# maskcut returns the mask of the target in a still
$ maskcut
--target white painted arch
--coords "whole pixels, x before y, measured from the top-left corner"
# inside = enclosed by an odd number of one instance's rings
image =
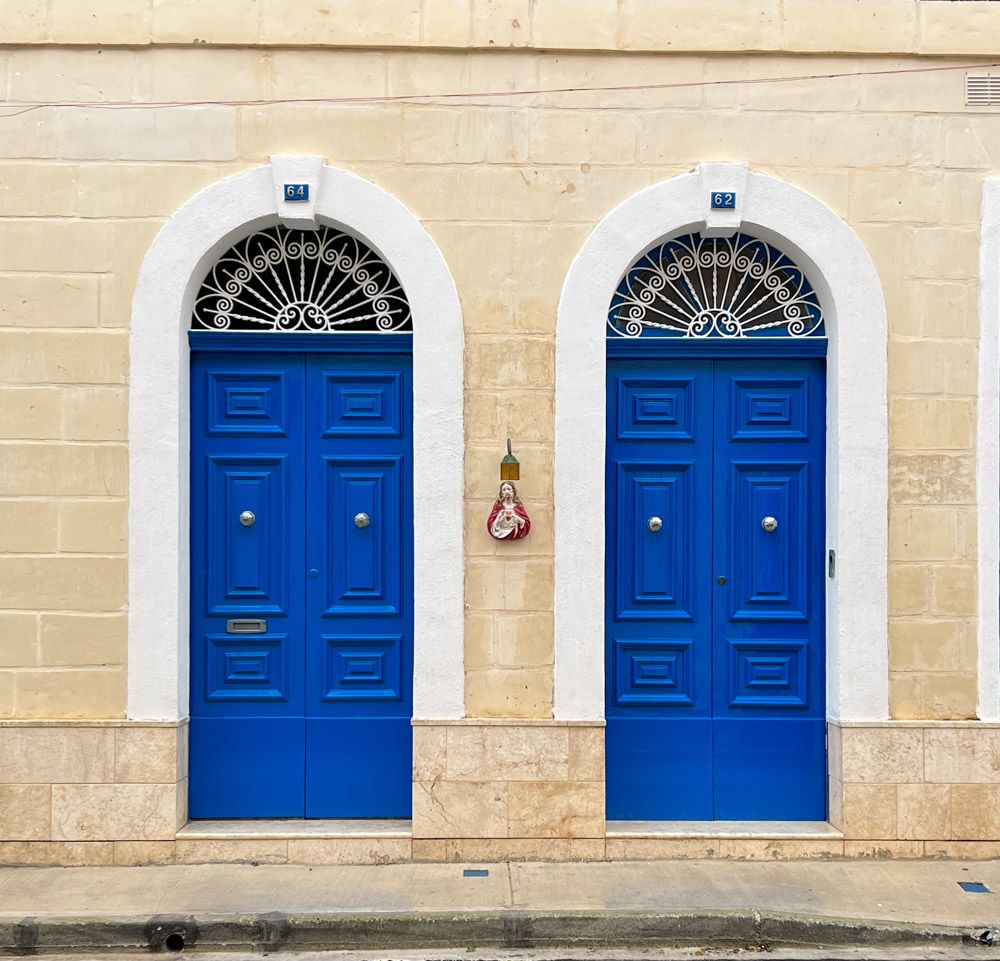
[[[221,253],[250,232],[281,222],[304,227],[321,220],[364,240],[392,267],[407,295],[413,315],[414,472],[423,487],[436,493],[414,515],[414,717],[454,719],[464,716],[463,625],[463,326],[457,289],[441,253],[418,219],[398,200],[370,182],[311,157],[273,157],[270,164],[229,177],[201,191],[172,216],[154,240],[141,268],[133,301],[130,344],[129,433],[129,574],[128,717],[137,720],[182,720],[188,714],[189,522],[189,356],[187,338],[194,296],[207,271]],[[309,182],[312,196],[306,207],[281,202],[281,181]]]
[[[567,273],[558,310],[556,356],[555,519],[555,716],[562,720],[599,720],[604,717],[604,616],[605,538],[603,510],[581,525],[573,516],[573,504],[604,504],[606,316],[612,295],[630,265],[649,248],[670,238],[697,230],[716,236],[742,230],[772,243],[804,269],[820,298],[829,339],[827,373],[827,547],[837,551],[836,578],[826,580],[827,714],[834,721],[876,721],[888,718],[887,555],[888,448],[886,311],[881,285],[871,259],[853,231],[824,203],[788,183],[749,170],[745,164],[702,164],[695,172],[656,184],[632,196],[606,216],[588,237]],[[709,201],[711,191],[736,191],[736,211],[711,211]]]

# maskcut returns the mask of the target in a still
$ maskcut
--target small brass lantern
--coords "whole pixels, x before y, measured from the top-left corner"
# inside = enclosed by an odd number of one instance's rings
[[[520,469],[519,462],[516,457],[512,454],[511,447],[511,439],[507,438],[507,453],[503,458],[500,467],[500,481],[515,481],[520,480]]]

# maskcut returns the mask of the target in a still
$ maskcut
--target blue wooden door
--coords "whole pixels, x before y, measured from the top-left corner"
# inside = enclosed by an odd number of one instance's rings
[[[824,819],[826,815],[824,668],[824,503],[825,401],[822,359],[727,360],[608,360],[607,550],[607,806],[611,819]]]
[[[255,352],[225,354],[206,351],[191,354],[191,705],[189,810],[192,818],[301,817],[406,817],[410,809],[412,636],[412,543],[411,382],[409,357]]]

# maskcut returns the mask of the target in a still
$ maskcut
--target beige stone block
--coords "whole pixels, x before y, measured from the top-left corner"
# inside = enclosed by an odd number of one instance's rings
[[[0,439],[41,439],[58,438],[60,434],[61,412],[61,401],[60,390],[53,388],[4,388],[0,387]]]
[[[33,613],[0,612],[0,667],[22,667],[36,665],[38,658],[38,616]],[[2,504],[0,504],[0,529],[2,529]]]
[[[586,727],[572,726],[567,729],[569,737],[569,779],[585,781],[603,781],[605,776],[605,733],[603,727]]]
[[[524,614],[526,615],[498,617],[495,622],[494,666],[506,668],[542,668],[551,666],[554,661],[554,633],[553,618],[551,614]]]
[[[920,333],[930,338],[940,338],[975,339],[978,335],[978,284],[970,280],[955,282],[924,281],[912,281],[908,288],[913,292],[911,309],[920,316]],[[951,196],[946,187],[945,197]],[[926,441],[922,446],[929,447]]]
[[[529,46],[532,42],[531,27],[532,0],[473,0],[472,23],[472,45],[480,47],[497,48]]]
[[[97,221],[70,220],[8,219],[0,238],[0,259],[5,271],[18,271],[50,273],[65,272],[100,272],[110,268],[111,262],[107,240],[108,234],[106,225]]]
[[[899,784],[897,791],[897,832],[900,839],[920,839],[935,838],[946,839],[951,837],[950,786],[938,784]]]
[[[10,51],[9,59],[9,89],[11,99],[30,102],[65,101],[130,101],[133,96],[133,78],[139,64],[139,54],[126,50],[104,49],[98,52],[91,49],[75,49],[63,47],[44,49],[31,48]]]
[[[513,121],[513,112],[509,110],[483,107],[477,109],[455,106],[403,108],[403,162],[426,163],[509,163],[515,160]]]
[[[0,582],[5,584],[5,594],[11,604],[22,609],[101,611],[119,610],[125,602],[125,564],[123,559],[96,557],[79,558],[64,556],[0,556]]]
[[[522,558],[505,558],[502,566],[504,586],[504,609],[508,611],[551,611],[553,604],[553,582],[554,574],[552,559]]]
[[[0,784],[100,783],[112,782],[114,773],[114,733],[112,728],[47,727],[0,727]]]
[[[922,504],[970,504],[975,502],[976,479],[974,454],[909,453],[893,452],[890,457],[890,490],[893,503]]]
[[[908,253],[907,268],[913,277],[943,280],[964,280],[977,278],[979,269],[979,229],[971,227],[939,226],[920,226],[908,228]]]
[[[155,102],[174,101],[254,101],[282,95],[272,92],[272,55],[270,51],[250,48],[208,48],[196,47],[157,48],[143,56],[143,70],[136,80],[141,97]],[[324,95],[313,91],[312,96]]]
[[[386,92],[386,54],[381,52],[337,49],[319,50],[279,50],[270,53],[273,77],[273,96],[279,98],[332,96],[330,97],[371,97],[384,96]]]
[[[517,112],[514,119],[514,134],[517,160],[544,164],[630,164],[635,161],[637,146],[637,116],[633,113],[581,110],[534,110]]]
[[[963,83],[954,81],[962,74],[958,71],[935,71],[923,73],[911,71],[904,73],[863,76],[859,78],[860,88],[860,109],[882,113],[898,112],[903,113],[961,113],[964,109]],[[902,65],[902,61],[887,61],[885,70]]]
[[[978,173],[948,172],[944,174],[943,189],[943,223],[967,225],[979,223],[981,218],[982,190],[982,176]],[[966,285],[974,291],[977,285]]]
[[[17,115],[11,114],[4,121],[4,137],[0,139],[0,157],[9,158],[39,158],[48,159],[60,157],[56,145],[56,128],[57,122],[56,111],[32,111]]]
[[[579,781],[567,782],[535,781],[513,781],[508,785],[509,797],[509,838],[554,838],[603,838],[605,818],[604,783]]]
[[[850,75],[856,72],[857,61],[851,57],[827,57],[822,60],[824,71],[838,75],[834,81],[824,77],[811,80],[803,78],[800,61],[796,58],[744,56],[728,56],[705,59],[704,81],[708,85],[704,89],[705,105],[714,108],[739,108],[753,110],[802,110],[810,113],[857,110],[859,96],[858,79]]]
[[[568,729],[564,727],[468,726],[449,726],[447,733],[447,779],[477,781],[566,781],[569,777],[569,744]]]
[[[934,565],[932,612],[941,615],[974,616],[977,611],[976,568],[971,565],[948,564],[950,565]],[[972,670],[976,668],[973,649],[973,660],[952,663],[944,669]]]
[[[104,615],[42,613],[40,620],[40,663],[47,666],[91,666],[124,664],[126,659],[126,641],[127,619],[123,613]]]
[[[931,726],[924,731],[925,781],[940,783],[991,783],[1000,782],[1000,730],[987,728],[952,728]]]
[[[522,336],[515,338],[473,335],[467,340],[467,377],[469,387],[475,389],[526,387],[541,388],[552,386],[554,379],[554,341],[550,338]]]
[[[53,837],[58,840],[173,840],[179,826],[177,818],[177,784],[54,784],[52,790]],[[178,843],[178,860],[184,860]]]
[[[491,391],[468,391],[466,395],[466,435],[470,439],[495,443],[507,436],[517,439],[517,443],[551,443],[554,436],[554,393],[550,388],[542,390],[523,389],[499,392]]]
[[[176,862],[176,845],[174,841],[115,841],[114,846],[114,865],[119,866],[138,866],[172,864]]]
[[[190,839],[180,838],[175,842],[175,863],[191,864],[224,863],[275,864],[288,863],[288,851],[289,841],[285,839]]]
[[[0,215],[12,217],[55,216],[65,217],[74,213],[76,208],[76,186],[77,168],[72,165],[53,163],[5,163],[0,166]]]
[[[866,167],[898,167],[908,164],[911,152],[911,121],[908,117],[849,114],[828,114],[815,117],[810,124],[808,138],[811,162],[827,166]]]
[[[485,670],[487,671],[467,671],[465,690],[466,708],[470,717],[506,717],[549,718],[552,714],[552,676],[549,670]]]
[[[411,858],[411,840],[402,838],[379,839],[375,838],[340,838],[336,839],[288,839],[288,863],[325,865],[340,864],[384,864],[409,862]]]
[[[124,447],[73,445],[29,445],[5,444],[0,462],[0,496],[49,496],[69,495],[92,496],[123,496],[127,489],[127,452]],[[61,563],[80,564],[85,562],[74,559],[65,558],[48,561],[56,566]]]
[[[842,830],[843,822],[843,783],[831,775],[828,779],[828,788],[827,792],[828,802],[828,814],[827,819],[833,827]],[[831,772],[835,770],[831,765]]]
[[[713,63],[702,56],[671,52],[667,55],[633,53],[626,57],[561,53],[550,56],[538,54],[538,87],[552,89],[575,88],[587,91],[573,94],[555,93],[539,95],[533,102],[541,105],[562,108],[572,107],[617,108],[633,111],[637,108],[697,108],[703,105],[703,80],[710,79],[707,64]],[[658,83],[678,85],[651,89],[594,89],[648,84],[654,75]],[[597,20],[577,17],[571,29],[590,32]],[[559,4],[546,3],[536,6],[535,17],[544,16],[548,9]],[[565,36],[572,36],[568,28]]]
[[[13,44],[22,43],[40,43],[48,38],[48,0],[9,0],[0,6],[0,36],[5,37],[5,42]]]
[[[923,769],[923,733],[920,729],[898,728],[866,728],[842,728],[843,781],[848,782],[894,782],[913,783],[922,781]]]
[[[915,49],[917,29],[916,7],[907,0],[884,0],[875,4],[865,0],[785,0],[783,45],[785,49],[806,52],[839,51],[909,53]]]
[[[483,669],[495,666],[494,641],[494,616],[491,612],[486,614],[468,613],[465,616],[465,634],[464,641],[465,665],[467,669]]]
[[[931,397],[891,397],[890,402],[890,427],[893,446],[902,449],[966,449],[972,447],[975,428],[975,402],[967,398]]]
[[[924,842],[925,857],[932,858],[991,860],[1000,858],[1000,841],[935,841]]]
[[[152,242],[162,225],[159,221],[148,219],[112,221],[112,242],[117,253],[113,274],[101,277],[100,302],[100,320],[103,327],[129,328],[131,322],[132,300],[139,271]]]
[[[0,785],[0,841],[36,841],[49,839],[51,827],[51,789],[49,785]]]
[[[186,772],[181,769],[181,740],[184,735],[177,727],[148,727],[118,727],[115,732],[115,783],[174,784],[183,778]]]
[[[0,671],[0,718],[6,718],[13,717],[14,713],[14,687],[13,683],[14,673],[7,671]]]
[[[187,0],[153,0],[151,29],[154,43],[210,43],[253,44],[258,40],[260,27],[260,4],[253,0],[215,0],[209,5],[192,4]]]
[[[447,860],[447,848],[451,842],[435,839],[415,839],[411,842],[412,860],[419,862],[442,862]]]
[[[507,860],[554,862],[587,861],[602,861],[606,859],[605,842],[603,838],[586,839],[574,838],[554,838],[549,837],[542,839],[526,838],[510,838],[507,843]]]
[[[52,669],[18,672],[15,677],[15,694],[18,716],[25,719],[54,718],[114,718],[124,715],[126,696],[126,679],[123,667],[86,670]]]
[[[503,610],[503,575],[500,561],[492,558],[487,560],[470,560],[466,562],[465,595],[467,608],[474,610]]]
[[[936,223],[940,221],[942,209],[942,175],[935,171],[891,170],[856,170],[851,172],[850,181],[851,196],[850,215],[852,221],[897,221],[913,223]]]
[[[843,801],[843,832],[846,839],[895,839],[897,835],[897,793],[895,784],[859,783],[845,783]]]
[[[779,48],[782,26],[781,6],[775,0],[756,0],[749,4],[736,0],[722,0],[713,6],[712,30],[705,30],[704,7],[696,0],[623,0],[620,10],[620,46],[627,50],[697,51],[708,50],[728,51],[737,50],[774,50]]]
[[[844,842],[844,857],[864,859],[881,860],[919,858],[924,856],[924,842],[917,840],[886,840],[870,841],[860,840],[856,841],[848,840]]]
[[[84,5],[71,0],[50,0],[50,36],[55,42],[70,43],[113,44],[148,44],[150,40],[150,13],[148,0],[90,0]]]
[[[468,46],[471,38],[471,25],[472,19],[471,0],[421,0],[421,41],[424,46],[451,46],[464,47]]]
[[[888,580],[889,588],[889,616],[921,614],[928,609],[930,590],[930,567],[926,565],[908,564],[892,564],[889,568]]]
[[[951,560],[959,555],[960,545],[958,526],[958,513],[955,509],[946,507],[922,506],[918,507],[894,507],[890,513],[889,538],[889,556],[891,561]]]
[[[535,48],[560,49],[610,49],[616,45],[618,28],[618,3],[614,0],[593,0],[582,9],[574,0],[546,0],[534,5],[532,20],[532,41]]]
[[[441,845],[436,849],[424,849],[426,857],[446,862],[497,862],[507,860],[510,842],[505,839],[459,838],[432,843]],[[420,843],[415,840],[413,845]]]
[[[83,164],[77,175],[77,208],[82,217],[160,217],[170,215],[202,189],[239,169],[213,165],[191,164],[144,164],[119,162]],[[115,255],[120,258],[125,251],[121,245],[114,243]]]
[[[920,17],[919,24],[919,36],[917,50],[922,54],[957,54],[965,57],[976,55],[995,56],[1000,48],[996,38],[1000,35],[1000,10],[990,0],[968,0],[960,4],[923,3],[918,5]]]
[[[355,160],[384,162],[400,160],[402,152],[402,108],[389,105],[338,105],[323,107],[304,105],[275,105],[269,106],[240,108],[237,133],[239,157],[263,161],[273,153],[307,153],[322,154],[332,164]]]
[[[978,692],[977,673],[971,672],[942,673],[925,675],[922,692],[924,716],[932,719],[951,720],[969,720],[977,718],[978,702]]]
[[[956,620],[914,619],[910,620],[895,620],[890,623],[890,671],[903,671],[935,672],[974,669],[976,661],[975,635],[972,623]]]
[[[54,122],[55,148],[63,159],[98,160],[226,161],[236,158],[236,109],[228,106],[190,106],[166,110],[153,108],[132,108],[125,110],[87,108],[59,111]]]
[[[120,332],[88,331],[76,332],[35,330],[0,330],[0,375],[7,384],[36,383],[122,384],[127,380],[127,336]]]
[[[60,549],[64,552],[99,553],[125,553],[127,537],[127,504],[123,501],[63,501],[59,506],[59,537]]]
[[[49,553],[57,550],[57,503],[46,501],[13,500],[0,502],[0,550],[13,553]],[[0,390],[0,405],[4,400],[4,392]]]
[[[447,727],[443,726],[413,725],[413,781],[436,781],[445,777],[447,761]]]
[[[379,44],[390,46],[410,46],[419,44],[420,28],[420,0],[387,0],[374,4],[361,0],[337,0],[336,5],[299,7],[292,17],[284,0],[260,0],[260,39],[263,44],[310,45],[334,46],[341,45],[373,46]]]
[[[996,841],[1000,835],[1000,784],[956,784],[951,787],[951,815],[952,839],[973,841],[986,840]]]
[[[52,842],[0,841],[0,866],[45,866],[62,867],[85,866],[111,866],[114,862],[114,844],[110,842]]]
[[[498,553],[507,556],[519,553],[518,544],[530,542],[536,535],[536,528],[540,526],[535,517],[537,506],[550,506],[552,490],[553,456],[552,447],[528,446],[517,447],[516,453],[521,465],[521,480],[516,483],[518,493],[532,519],[532,530],[528,536],[517,542],[499,545]],[[499,486],[498,471],[501,454],[506,452],[502,444],[497,444],[486,447],[468,446],[465,453],[466,481],[466,493],[468,497],[486,499],[491,507],[498,495]],[[483,530],[489,513],[489,508],[482,518]],[[526,547],[521,549],[525,553],[529,552]]]
[[[707,839],[685,838],[608,838],[606,843],[608,860],[712,859],[717,858],[748,860],[782,860],[827,858],[839,856],[843,853],[843,842],[838,839],[803,839],[771,840],[748,838],[717,838]]]
[[[14,274],[0,274],[0,327],[92,327],[98,324],[98,278],[78,275]]]
[[[508,785],[502,782],[441,781],[413,782],[412,838],[503,838],[507,836],[508,802]]]
[[[451,92],[472,91],[469,81],[471,56],[464,51],[446,51],[415,50],[411,51],[393,51],[387,55],[387,93],[392,96],[413,96],[415,92],[446,91]]]
[[[944,118],[937,116],[915,116],[913,120],[911,140],[911,165],[918,167],[941,167],[941,159],[944,155],[945,135]]]
[[[944,149],[944,159],[946,167],[972,169],[995,169],[1000,163],[1000,133],[989,117],[968,115],[941,118]]]
[[[925,717],[923,705],[923,691],[925,675],[921,674],[890,672],[889,681],[889,709],[890,717],[894,720],[913,720]]]

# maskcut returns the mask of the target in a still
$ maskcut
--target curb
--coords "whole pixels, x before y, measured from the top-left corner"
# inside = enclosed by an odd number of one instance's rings
[[[839,947],[956,945],[982,944],[980,929],[760,912],[695,912],[673,913],[610,912],[561,913],[508,910],[501,912],[456,913],[287,915],[282,913],[212,916],[159,915],[147,918],[46,917],[0,920],[0,955],[21,956],[82,950],[179,952],[239,950],[317,950],[453,947],[462,946],[513,948],[718,945],[750,947],[793,946]]]

